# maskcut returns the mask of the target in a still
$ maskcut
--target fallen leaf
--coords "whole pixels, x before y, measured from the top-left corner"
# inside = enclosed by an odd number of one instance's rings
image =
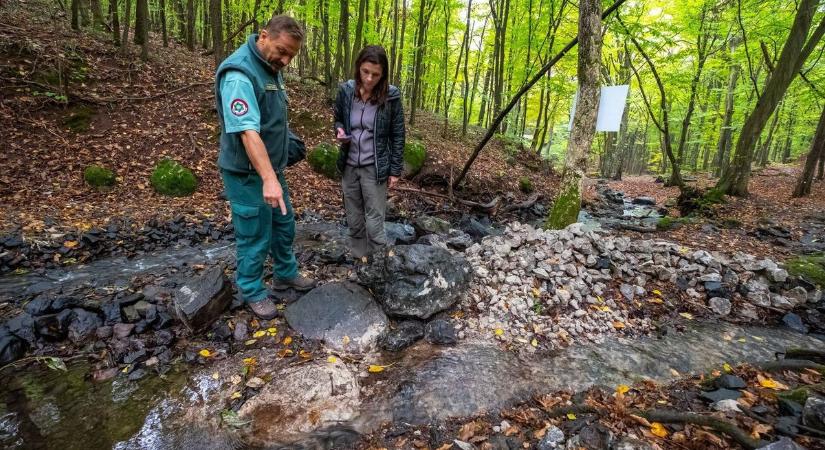
[[[261,387],[265,384],[264,380],[258,377],[253,377],[246,382],[246,386],[253,389],[257,389]]]
[[[502,336],[504,334],[504,330],[500,328],[496,328],[494,331],[495,335],[498,336]]]
[[[574,420],[576,419],[576,415],[573,413],[567,413],[566,417],[570,420]]]
[[[789,389],[788,386],[781,383],[770,378],[763,377],[762,375],[757,375],[757,379],[760,385],[760,386],[771,389],[776,390],[785,390]]]
[[[294,353],[291,349],[285,348],[277,352],[277,356],[281,358],[286,358],[284,357],[292,356]]]
[[[248,346],[253,344],[257,342],[257,339],[249,339],[244,342],[244,344]]]
[[[234,392],[230,397],[231,401],[232,400],[238,399],[242,397],[242,394],[239,392]]]
[[[663,300],[660,298],[649,298],[647,301],[651,303],[658,304],[663,304]]]
[[[384,371],[387,366],[375,365],[369,365],[368,370],[368,372],[373,373],[379,373]]]
[[[275,336],[277,333],[277,328],[273,327],[271,327],[267,329],[267,331],[270,336]]]
[[[304,359],[308,359],[311,357],[311,353],[303,349],[299,351],[299,357]]]
[[[290,336],[288,336],[283,339],[283,345],[289,345],[293,342],[293,338]]]
[[[626,385],[622,384],[616,388],[616,392],[620,394],[624,394],[628,392],[630,389],[630,387]]]
[[[212,355],[212,353],[207,349],[203,349],[199,351],[199,355],[205,358],[211,357]]]
[[[650,432],[656,436],[663,438],[667,436],[668,432],[662,424],[658,422],[653,422],[650,427]]]
[[[468,441],[474,436],[476,431],[477,425],[473,420],[463,425],[460,429],[458,438],[463,441]]]
[[[228,426],[235,428],[239,428],[244,426],[250,423],[250,421],[241,420],[236,411],[228,410],[223,410],[221,413],[222,422]]]
[[[685,312],[681,312],[683,313],[679,313],[680,316],[688,320],[693,320],[694,318],[694,317],[691,313]]]
[[[508,429],[504,431],[504,435],[508,437],[520,433],[520,429],[517,425],[513,425],[508,428]]]
[[[211,377],[212,377],[213,380],[219,380],[220,378],[220,374],[218,372],[214,372],[216,373],[213,373]]]
[[[348,345],[351,341],[350,337],[346,335],[342,338],[342,341],[344,345]]]
[[[619,321],[614,321],[613,324],[614,328],[617,329],[622,329],[626,328],[626,326],[623,322]]]
[[[732,372],[732,368],[728,363],[724,363],[723,366],[723,370],[728,373],[730,373]]]
[[[267,334],[266,331],[262,330],[259,330],[253,333],[253,335],[254,338],[259,338],[263,337]]]
[[[662,296],[661,291],[660,291],[656,289],[652,290],[652,293],[658,296]]]
[[[334,356],[329,356],[327,359],[328,362],[333,364],[337,362],[337,358]]]
[[[531,344],[533,347],[537,347],[538,346],[538,342],[537,339],[533,338],[531,342]]]
[[[71,241],[65,241],[63,244],[63,246],[70,249],[74,248],[78,246],[78,242],[77,241],[73,241],[69,240]]]
[[[257,359],[254,357],[243,358],[243,364],[249,366],[257,364]]]
[[[230,382],[234,385],[240,384],[243,380],[243,378],[239,375],[235,374],[237,375],[232,375],[230,378]]]
[[[675,377],[681,377],[681,374],[676,370],[672,368],[670,368],[670,373]]]
[[[760,439],[761,434],[769,433],[773,428],[772,426],[766,424],[758,423],[753,426],[750,434],[753,439]]]

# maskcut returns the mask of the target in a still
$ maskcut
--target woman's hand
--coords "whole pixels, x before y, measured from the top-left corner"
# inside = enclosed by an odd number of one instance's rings
[[[341,127],[337,128],[337,134],[336,139],[340,142],[349,142],[350,140],[350,136],[346,135],[345,131]]]
[[[393,176],[389,176],[388,181],[388,186],[390,189],[394,188],[397,183],[399,179],[399,177]]]

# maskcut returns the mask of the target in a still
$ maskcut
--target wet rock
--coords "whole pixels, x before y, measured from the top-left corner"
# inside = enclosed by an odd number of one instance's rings
[[[787,313],[782,319],[783,324],[789,328],[793,330],[797,331],[801,333],[808,333],[809,331],[808,327],[804,324],[800,316],[796,314],[792,313]]]
[[[446,240],[444,236],[436,234],[426,234],[428,235],[421,236],[415,243],[420,245],[424,245],[438,247],[445,249],[448,248]]]
[[[715,411],[726,412],[741,412],[741,411],[736,400],[729,399],[727,400],[721,400],[712,404],[711,406]]]
[[[329,347],[343,351],[365,352],[375,348],[379,337],[387,328],[388,320],[378,305],[364,288],[349,282],[332,282],[314,289],[296,301],[287,306],[284,315],[291,328],[308,338],[323,340]]]
[[[441,345],[452,345],[456,344],[458,340],[455,329],[450,321],[443,319],[435,319],[429,322],[428,322],[425,328],[425,339],[432,344]]]
[[[175,291],[174,296],[175,311],[178,318],[190,331],[197,332],[208,328],[228,307],[232,299],[232,291],[231,286],[224,272],[224,266],[220,265],[211,268],[193,279],[189,280]]]
[[[119,339],[123,339],[129,336],[135,328],[134,324],[119,323],[112,326],[112,331],[114,336]]]
[[[144,319],[145,320],[140,320],[136,323],[133,325],[135,325],[134,332],[136,334],[143,334],[149,327],[150,326],[148,322]]]
[[[561,429],[555,426],[551,426],[546,431],[545,435],[537,445],[537,450],[551,450],[563,448],[565,440],[565,436]]]
[[[620,441],[614,444],[613,450],[654,450],[654,448],[651,444],[641,440],[633,438],[627,437],[623,437]]]
[[[12,334],[4,327],[0,329],[0,365],[6,365],[21,358],[25,353],[28,346],[25,341]]]
[[[728,298],[729,294],[728,290],[722,285],[721,281],[711,281],[703,283],[708,297],[717,297]]]
[[[781,415],[790,416],[802,416],[803,406],[797,402],[785,398],[781,398],[777,398],[777,403],[779,411]]]
[[[132,323],[139,321],[141,319],[140,315],[134,305],[130,305],[122,308],[122,314],[125,321]]]
[[[635,297],[635,287],[631,285],[624,283],[620,286],[620,291],[621,293],[628,301],[632,301]]]
[[[51,314],[40,316],[35,318],[35,327],[37,335],[42,338],[54,341],[57,341],[65,339],[68,329],[69,318],[70,313],[66,314]]]
[[[97,383],[104,382],[111,379],[115,377],[119,372],[118,368],[114,367],[113,368],[103,369],[96,370],[92,372],[92,381]]]
[[[156,345],[161,346],[169,346],[174,342],[175,338],[175,334],[168,330],[159,330],[154,333],[154,337],[155,339]]]
[[[459,251],[463,251],[472,245],[473,245],[473,241],[470,235],[462,231],[454,229],[450,229],[446,239],[446,243],[448,247],[452,248]]]
[[[808,293],[804,287],[798,286],[786,292],[785,291],[783,295],[795,306],[799,305],[804,304],[808,301]]]
[[[747,387],[746,382],[741,378],[737,376],[727,374],[719,377],[715,380],[715,386],[719,388],[728,389],[743,389]]]
[[[776,269],[771,269],[766,272],[769,279],[776,283],[784,283],[788,276],[788,272],[786,270],[778,268],[774,268]]]
[[[101,305],[101,310],[103,314],[104,320],[105,325],[113,325],[122,321],[121,309],[119,304],[112,302],[108,302]]]
[[[430,216],[419,216],[414,220],[413,225],[418,233],[422,235],[427,234],[444,234],[448,233],[450,226],[449,222],[442,219]]]
[[[96,313],[80,308],[75,308],[69,311],[72,312],[67,329],[69,339],[76,344],[80,344],[88,338],[94,335],[98,327],[103,326],[103,321]]]
[[[123,359],[122,362],[126,364],[131,364],[137,361],[143,360],[147,358],[147,354],[145,349],[140,349],[133,351],[126,354]]]
[[[780,416],[775,420],[774,425],[775,430],[779,433],[788,436],[795,436],[800,432],[797,426],[799,423],[799,418],[794,416]]]
[[[459,228],[477,241],[487,236],[497,234],[497,232],[490,224],[489,219],[485,219],[479,220],[472,217],[464,217],[459,224]]]
[[[108,339],[112,337],[113,335],[113,330],[112,326],[102,326],[97,328],[95,334],[98,339]]]
[[[795,443],[794,441],[787,437],[782,437],[777,441],[769,444],[758,448],[757,450],[805,450],[805,448]]]
[[[709,306],[713,312],[719,316],[726,316],[730,314],[731,310],[731,303],[729,299],[718,297],[714,297],[709,300]]]
[[[726,400],[731,399],[735,400],[741,397],[741,392],[737,390],[725,389],[723,388],[712,391],[708,391],[700,393],[700,397],[712,403],[715,403],[722,400]]]
[[[238,342],[243,342],[249,338],[247,322],[243,320],[239,320],[235,325],[233,332],[233,339]]]
[[[632,199],[631,203],[633,204],[640,205],[656,205],[656,203],[655,198],[642,196],[643,197],[637,197],[633,199]]]
[[[22,313],[7,321],[5,326],[10,333],[25,341],[30,345],[34,344],[36,340],[35,325],[34,319],[27,313]]]
[[[803,422],[805,425],[816,429],[825,432],[825,400],[818,397],[810,396],[806,401],[802,414]]]
[[[164,310],[158,312],[156,317],[152,324],[153,328],[157,330],[165,329],[173,324],[173,319],[171,315]]]
[[[385,350],[395,352],[403,350],[416,342],[424,336],[424,323],[414,320],[406,320],[398,323],[395,327],[388,330],[380,340],[380,347]]]
[[[793,309],[793,304],[785,297],[781,295],[772,293],[770,296],[770,301],[772,306],[776,308],[787,310]]]
[[[405,245],[412,244],[415,240],[416,235],[415,230],[411,225],[391,222],[385,222],[384,227],[388,245],[394,245],[403,244]]]
[[[139,369],[134,370],[129,373],[127,377],[129,381],[137,381],[145,377],[147,374],[146,370],[142,368],[137,368]]]
[[[250,426],[243,430],[245,443],[252,446],[269,447],[276,443],[291,442],[304,435],[333,423],[346,423],[354,419],[359,413],[361,405],[360,390],[356,375],[342,362],[331,364],[324,361],[314,361],[302,365],[286,368],[262,388],[259,394],[247,401],[237,412],[242,419],[251,421]],[[306,420],[313,416],[318,420]],[[278,426],[271,425],[278,422]]]
[[[51,309],[52,300],[51,298],[47,298],[43,296],[39,296],[31,301],[25,305],[24,310],[31,315],[36,316],[57,312]]]
[[[594,424],[583,427],[579,433],[568,440],[566,446],[567,450],[578,450],[582,449],[591,450],[608,450],[611,448],[612,434],[609,429],[600,424]]]
[[[397,246],[376,257],[371,264],[360,269],[358,275],[359,281],[368,286],[375,292],[387,314],[402,317],[412,317],[425,319],[452,306],[467,287],[472,275],[470,265],[465,258],[440,248],[415,244],[408,246]]]

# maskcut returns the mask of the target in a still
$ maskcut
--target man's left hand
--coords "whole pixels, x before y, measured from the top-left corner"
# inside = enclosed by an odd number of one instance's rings
[[[399,177],[393,176],[389,176],[388,183],[389,181],[388,187],[391,189],[395,187],[399,179]]]

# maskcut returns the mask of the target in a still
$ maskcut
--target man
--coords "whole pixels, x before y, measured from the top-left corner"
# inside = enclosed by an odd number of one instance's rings
[[[303,31],[294,19],[286,16],[274,16],[258,35],[250,35],[247,41],[221,64],[216,73],[216,97],[218,116],[222,126],[218,164],[230,204],[236,240],[237,254],[236,282],[242,298],[259,318],[268,319],[275,317],[277,310],[263,281],[264,264],[268,255],[273,258],[273,289],[293,288],[304,291],[315,287],[315,281],[300,275],[292,248],[295,232],[294,216],[283,171],[288,166],[301,160],[305,154],[304,143],[289,131],[287,119],[287,97],[281,72],[298,52],[304,37]]]

